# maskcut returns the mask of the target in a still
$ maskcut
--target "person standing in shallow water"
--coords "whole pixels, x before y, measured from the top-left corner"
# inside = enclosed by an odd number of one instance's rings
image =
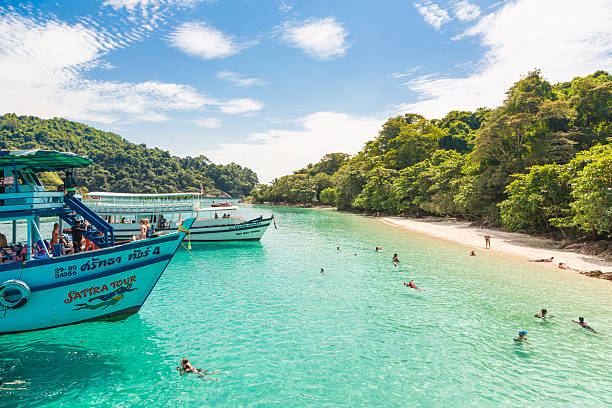
[[[485,248],[486,248],[490,249],[491,247],[490,240],[491,236],[487,234],[488,235],[484,235],[485,243]]]

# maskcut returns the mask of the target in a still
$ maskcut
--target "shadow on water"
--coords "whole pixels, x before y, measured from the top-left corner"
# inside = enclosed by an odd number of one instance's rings
[[[9,338],[0,339],[0,380],[4,382],[23,381],[21,386],[26,390],[0,390],[2,397],[2,407],[16,407],[38,405],[42,402],[48,403],[62,399],[65,395],[84,392],[92,383],[108,381],[121,367],[118,360],[98,351],[94,351],[86,347],[49,342],[42,338],[36,341],[30,341],[22,337],[17,341],[13,341]]]

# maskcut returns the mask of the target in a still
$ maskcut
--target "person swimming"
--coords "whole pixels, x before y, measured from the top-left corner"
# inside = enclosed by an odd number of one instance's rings
[[[571,321],[590,331],[597,334],[599,333],[597,332],[584,321],[584,317],[580,317],[578,319],[580,320],[576,321],[574,320]]]
[[[209,371],[196,368],[191,364],[187,358],[182,358],[180,366],[176,368],[179,372],[181,376],[185,374],[191,373],[196,374],[203,380],[216,381],[216,378],[206,378],[205,376],[208,374],[218,374],[223,372],[221,371]]]
[[[321,268],[320,272],[321,274],[325,274],[325,272],[324,268]]]
[[[470,256],[475,256],[476,255],[474,250],[473,249],[470,253]]]
[[[393,255],[393,257],[392,261],[398,263],[396,262],[400,262],[398,256],[397,252],[396,254]]]
[[[519,342],[523,342],[531,346],[531,342],[530,344],[526,339],[528,332],[523,330],[520,330],[518,333],[518,337],[513,339],[515,340],[513,341]]]
[[[534,315],[536,318],[540,318],[544,320],[545,320],[548,318],[552,318],[553,316],[547,314],[547,309],[541,309],[541,312],[537,313]]]
[[[416,284],[412,281],[407,282],[409,283],[404,283],[404,286],[407,287],[415,289],[421,291],[422,291],[426,290],[416,286]]]

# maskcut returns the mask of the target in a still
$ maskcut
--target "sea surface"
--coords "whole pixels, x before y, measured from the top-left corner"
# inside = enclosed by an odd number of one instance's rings
[[[469,257],[470,248],[386,225],[376,219],[324,210],[249,205],[241,211],[247,217],[275,213],[278,229],[271,226],[261,242],[193,244],[192,255],[181,248],[139,313],[119,322],[94,322],[55,329],[0,337],[0,381],[24,381],[24,390],[0,390],[0,407],[462,407],[612,407],[612,283],[529,263],[474,247],[478,256]],[[201,369],[223,371],[204,380],[193,374],[182,376],[175,370],[184,356]],[[580,315],[602,335],[596,335],[571,322]],[[519,330],[527,330],[531,346],[513,341]],[[545,322],[532,316],[544,306],[554,317]],[[426,291],[418,291],[402,286],[411,279]],[[401,261],[397,268],[391,260],[397,252]],[[48,234],[52,225],[45,223],[42,229]],[[375,253],[375,246],[384,246],[383,253]]]

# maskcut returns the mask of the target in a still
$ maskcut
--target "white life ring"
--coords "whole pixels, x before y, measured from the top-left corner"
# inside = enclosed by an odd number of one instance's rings
[[[31,291],[29,287],[25,282],[18,280],[8,280],[0,285],[0,305],[6,308],[15,309],[22,307],[26,304],[31,294]]]

